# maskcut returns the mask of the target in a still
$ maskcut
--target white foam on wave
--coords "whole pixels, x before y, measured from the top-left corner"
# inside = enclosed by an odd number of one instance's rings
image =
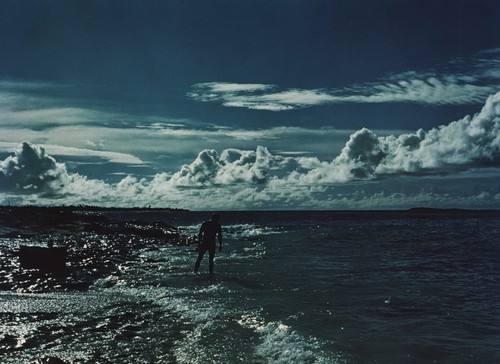
[[[236,237],[243,238],[253,238],[266,236],[280,233],[278,229],[270,227],[251,224],[234,224],[224,227],[227,233]]]
[[[259,309],[249,311],[233,305],[229,306],[217,299],[217,292],[225,288],[220,284],[211,284],[196,291],[194,295],[192,290],[182,289],[172,289],[164,290],[153,288],[147,293],[143,291],[134,294],[146,295],[167,310],[179,316],[179,321],[184,323],[183,337],[179,339],[173,349],[176,362],[183,364],[210,363],[256,362],[277,364],[288,363],[339,363],[336,359],[321,350],[319,343],[313,338],[305,338],[290,327],[280,322],[266,322],[259,314]]]
[[[213,296],[218,289],[217,285],[209,285],[196,290],[185,288],[162,288],[147,286],[139,287],[112,287],[115,292],[119,291],[128,295],[152,301],[163,308],[164,310],[177,317],[172,323],[172,325],[178,325],[182,333],[182,337],[177,340],[173,349],[173,353],[178,364],[189,363],[195,364],[198,363],[216,363],[213,359],[214,354],[204,342],[206,336],[205,333],[210,332],[214,330],[214,322],[223,314],[221,306],[214,302],[200,300],[197,296],[205,296],[209,297]]]
[[[254,350],[256,356],[268,363],[276,364],[301,363],[316,363],[314,364],[338,363],[339,359],[333,357],[322,351],[319,344],[315,338],[306,338],[295,331],[289,326],[279,322],[267,322],[258,315],[252,314],[250,315],[242,315],[238,322],[242,327],[254,330],[260,337],[260,343],[257,344]]]
[[[277,364],[288,363],[339,363],[338,359],[331,353],[323,351],[317,339],[304,337],[290,326],[278,321],[266,321],[262,316],[262,307],[250,308],[243,302],[235,301],[229,297],[226,279],[210,278],[202,275],[198,277],[184,277],[185,285],[176,287],[158,287],[147,285],[138,287],[114,286],[108,292],[122,293],[121,297],[126,296],[148,300],[164,308],[164,310],[175,318],[171,325],[176,325],[182,334],[171,349],[176,362],[183,364],[248,362]]]
[[[223,235],[229,238],[234,239],[241,239],[256,238],[281,233],[280,229],[271,227],[252,224],[234,224],[226,225],[222,224],[223,231]],[[179,230],[186,234],[193,235],[197,235],[200,227],[200,223],[195,225],[191,225],[179,226]]]
[[[183,292],[179,297],[175,292],[169,292],[174,294],[157,301],[164,307],[180,316],[182,321],[186,322],[186,328],[183,332],[183,338],[177,341],[173,349],[176,362],[183,364],[212,363],[231,363],[238,357],[238,353],[230,343],[231,337],[227,335],[228,327],[231,321],[231,311],[224,307],[224,305],[216,299],[210,298],[215,296],[216,291],[220,289],[220,285],[215,284],[196,291],[195,296],[190,295],[189,297],[183,296]],[[205,300],[200,298],[205,296]]]
[[[197,235],[199,231],[201,224],[195,224],[191,225],[182,225],[177,227],[179,231],[183,233],[184,234],[193,235]]]
[[[171,315],[176,318],[171,325],[177,325],[182,334],[172,349],[176,362],[181,364],[214,363],[229,362],[222,360],[228,347],[221,344],[223,336],[222,329],[226,322],[228,313],[224,310],[224,305],[215,298],[222,289],[221,284],[202,281],[199,285],[187,287],[155,287],[151,286],[131,287],[113,287],[111,291],[151,301],[160,306]],[[192,285],[196,277],[190,277],[189,281]],[[214,345],[209,344],[213,341]]]
[[[137,297],[154,302],[175,318],[172,323],[182,333],[172,346],[172,353],[177,363],[221,363],[248,362],[282,364],[280,363],[338,363],[331,353],[322,351],[320,344],[313,338],[306,338],[291,327],[279,321],[266,322],[261,315],[262,310],[255,301],[242,302],[239,294],[241,285],[239,280],[230,279],[226,276],[193,276],[185,271],[194,263],[195,254],[188,255],[183,251],[168,247],[156,252],[142,253],[140,265],[142,269],[151,273],[147,280],[136,280],[133,268],[126,272],[123,278],[125,284],[112,287],[110,291],[120,291],[131,297]],[[217,254],[218,264],[233,264],[240,259],[255,259],[265,254],[266,241],[253,241],[249,243],[236,244],[225,251],[230,254]],[[239,232],[245,231],[249,234],[257,234],[259,230],[249,225],[237,225]],[[166,281],[161,275],[168,272],[170,278]],[[159,285],[153,280],[156,275]],[[266,230],[272,234],[276,231]]]
[[[217,255],[215,259],[228,264],[233,264],[237,262],[245,261],[251,259],[259,259],[266,255],[266,249],[265,245],[261,242],[255,242],[251,244],[239,245],[234,244],[233,246],[225,247],[222,254]]]

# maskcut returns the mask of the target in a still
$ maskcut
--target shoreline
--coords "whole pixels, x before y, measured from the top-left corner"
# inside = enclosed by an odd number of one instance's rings
[[[99,279],[109,277],[119,277],[120,269],[136,260],[143,249],[156,249],[164,245],[188,246],[194,243],[193,237],[183,235],[176,227],[162,221],[152,221],[126,220],[115,218],[103,212],[122,211],[140,212],[140,209],[100,209],[73,207],[0,207],[0,248],[2,253],[0,257],[0,291],[6,291],[22,293],[41,293],[57,291],[86,291]],[[68,251],[65,268],[56,272],[45,269],[21,267],[20,260],[21,246],[38,247],[65,247]],[[170,209],[160,211],[179,212]]]
[[[188,210],[167,209],[127,208],[105,208],[85,206],[52,206],[48,207],[34,206],[0,206],[0,237],[25,237],[43,234],[72,234],[84,231],[90,232],[109,233],[125,233],[141,235],[145,231],[131,229],[122,221],[98,213],[111,212],[139,212],[143,211],[160,212],[184,212]],[[157,222],[158,228],[175,230],[176,226],[161,222]],[[165,232],[156,231],[158,237],[164,237],[168,238],[169,233]]]

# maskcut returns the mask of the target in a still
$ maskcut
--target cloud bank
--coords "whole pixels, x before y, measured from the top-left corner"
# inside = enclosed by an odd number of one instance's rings
[[[294,173],[289,180],[295,180],[303,184],[314,183],[334,183],[345,182],[355,179],[372,179],[403,175],[413,175],[418,176],[438,174],[445,174],[478,168],[493,167],[500,167],[500,92],[488,98],[481,112],[472,117],[468,116],[462,119],[440,127],[431,129],[427,132],[421,129],[412,134],[404,134],[397,136],[378,137],[374,132],[364,128],[352,134],[339,156],[329,163],[323,163],[306,173]]]
[[[70,203],[80,203],[104,205],[153,205],[195,208],[223,207],[228,208],[267,208],[271,206],[285,208],[329,206],[335,202],[340,206],[347,203],[344,196],[332,196],[332,189],[356,183],[385,180],[394,181],[400,178],[447,175],[500,167],[500,91],[487,99],[481,111],[475,115],[427,131],[419,130],[414,133],[385,136],[379,136],[371,130],[364,128],[353,133],[338,156],[328,162],[312,157],[274,154],[261,145],[254,150],[226,149],[219,154],[215,149],[202,150],[191,163],[184,165],[174,174],[160,173],[149,179],[137,179],[129,175],[114,185],[69,172],[64,164],[58,162],[41,147],[24,141],[0,164],[0,190],[7,196],[21,196],[24,201],[49,201],[54,198]],[[363,203],[382,199],[391,200],[395,206],[405,198],[409,201],[415,201],[417,195],[430,198],[433,193],[421,191],[417,194],[385,195],[381,192],[360,198]],[[480,201],[482,196],[492,201],[500,201],[500,192],[481,192],[474,196],[474,201]],[[353,206],[357,206],[354,194]]]

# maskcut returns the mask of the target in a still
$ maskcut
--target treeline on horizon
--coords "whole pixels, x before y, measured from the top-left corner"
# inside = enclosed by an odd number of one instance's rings
[[[0,205],[0,209],[33,210],[52,210],[56,209],[60,211],[139,211],[143,210],[156,211],[168,211],[189,212],[189,209],[164,207],[137,207],[108,207],[93,205],[82,205]],[[478,209],[456,208],[445,208],[423,207],[414,207],[406,209],[390,209],[378,210],[374,209],[370,210],[329,210],[332,211],[360,212],[381,211],[403,211],[411,213],[446,213],[450,214],[457,213],[457,214],[475,212],[500,212],[500,209]],[[301,211],[299,210],[289,210],[292,211]],[[317,210],[321,212],[325,210]]]
[[[46,210],[52,210],[56,209],[60,211],[135,211],[140,210],[163,211],[188,211],[190,210],[177,208],[172,208],[164,207],[166,208],[154,207],[107,207],[92,205],[0,205],[0,209],[7,209]]]

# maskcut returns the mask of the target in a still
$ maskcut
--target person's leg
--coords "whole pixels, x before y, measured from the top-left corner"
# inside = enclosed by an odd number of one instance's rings
[[[200,245],[199,247],[199,251],[197,259],[195,265],[194,272],[197,273],[199,269],[202,259],[207,249],[206,248],[204,245]]]
[[[212,273],[214,272],[214,266],[215,248],[215,244],[209,248],[209,272]]]

